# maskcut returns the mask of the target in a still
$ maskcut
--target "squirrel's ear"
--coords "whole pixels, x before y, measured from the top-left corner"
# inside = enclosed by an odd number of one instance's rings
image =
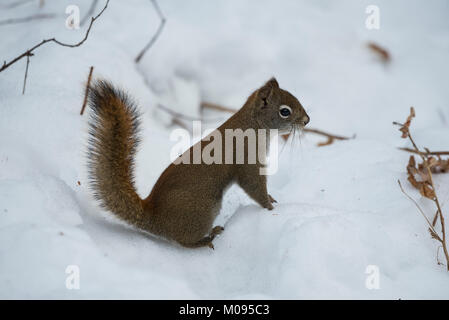
[[[279,85],[276,79],[273,77],[263,86],[259,89],[258,94],[259,98],[263,100],[265,100],[264,101],[266,105],[266,100],[271,97],[271,96],[275,90],[279,89]]]
[[[279,89],[279,85],[276,79],[274,78],[276,77],[272,77],[265,85],[266,86],[271,86],[273,88]]]

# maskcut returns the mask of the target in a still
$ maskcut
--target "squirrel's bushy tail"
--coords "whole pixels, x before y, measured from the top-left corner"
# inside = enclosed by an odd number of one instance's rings
[[[97,80],[91,86],[89,92],[89,104],[91,109],[89,146],[88,150],[90,187],[93,189],[95,197],[100,201],[102,206],[116,215],[123,220],[138,227],[143,227],[143,207],[142,200],[136,192],[134,185],[134,158],[139,141],[138,135],[139,123],[139,115],[134,104],[126,94],[105,80]]]

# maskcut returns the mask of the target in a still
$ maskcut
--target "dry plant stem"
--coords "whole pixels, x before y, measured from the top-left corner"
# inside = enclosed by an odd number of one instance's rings
[[[305,132],[312,133],[325,136],[326,137],[333,140],[333,139],[338,140],[348,140],[356,138],[354,134],[352,137],[347,137],[334,135],[317,129],[309,128],[304,128],[303,131]]]
[[[444,253],[446,258],[447,264],[447,269],[449,272],[449,253],[447,247],[446,242],[445,223],[438,197],[436,195],[436,191],[433,180],[433,176],[429,166],[428,163],[427,158],[421,153],[413,139],[410,133],[409,132],[408,136],[413,146],[418,153],[422,159],[427,171],[429,176],[430,182],[435,193],[435,196],[433,200],[435,203],[437,207],[438,213],[440,220],[442,236],[442,240],[441,241]]]
[[[27,60],[25,73],[23,85],[22,95],[24,95],[25,94],[26,84],[28,74],[28,70],[30,61],[30,56],[27,56]]]
[[[436,204],[442,227],[443,241],[445,241],[445,228],[444,219],[438,197],[436,195],[436,191],[433,180],[433,176],[429,166],[428,163],[427,159],[421,151],[419,150],[412,137],[409,132],[408,136],[417,153],[419,154],[423,161],[424,165],[425,166],[429,176],[430,182],[435,193],[435,197],[433,200]],[[447,249],[445,245],[443,245],[443,248],[447,257]]]
[[[355,139],[355,134],[351,137],[346,137],[334,135],[317,129],[311,128],[305,128],[304,127],[303,132],[317,134],[317,135],[321,135],[327,138],[328,139],[324,142],[320,142],[317,144],[319,147],[326,146],[331,144],[336,140],[344,140]],[[288,140],[289,134],[283,136],[284,140]]]
[[[437,264],[439,265],[443,265],[445,264],[439,261],[439,256],[440,248],[442,248],[442,246],[439,246],[437,250],[436,261],[437,259]]]
[[[207,108],[210,109],[225,112],[233,113],[237,112],[237,110],[220,105],[212,103],[206,102],[201,102],[201,106],[200,104],[201,109]]]
[[[90,69],[87,82],[85,89],[85,94],[81,111],[80,110],[80,115],[83,115],[85,108],[87,104],[89,91],[90,85],[91,80],[94,67],[92,66],[91,65]]]
[[[19,23],[27,22],[35,20],[50,19],[56,17],[56,14],[36,14],[36,15],[25,17],[20,18],[16,18],[8,19],[0,21],[0,25],[14,24]]]
[[[436,212],[432,222],[432,225],[434,228],[438,219],[439,214],[438,213],[438,209],[437,212]]]
[[[425,219],[432,231],[437,235],[437,234],[432,224],[427,217],[422,209],[416,201],[408,194],[407,194],[403,188],[401,183],[399,179],[398,182],[398,183],[401,190],[403,194],[413,202],[420,212]],[[436,239],[441,242],[442,241],[441,238]]]
[[[192,117],[191,117],[177,112],[172,110],[169,108],[161,104],[158,104],[157,107],[162,110],[171,115],[175,121],[173,121],[174,123],[179,124],[179,121],[183,120],[190,121],[195,121],[212,122],[216,122],[224,120],[220,118],[205,119]]]
[[[199,119],[182,114],[172,110],[161,104],[158,104],[157,107],[162,110],[166,112],[172,116],[175,120],[179,121],[179,119],[183,119],[189,121],[195,121],[199,120]]]
[[[98,0],[93,0],[91,5],[88,11],[81,21],[80,24],[82,27],[84,24],[88,19],[88,18],[92,16],[95,9],[98,3]]]
[[[177,125],[181,127],[186,130],[188,130],[188,128],[181,120],[177,118],[173,118],[172,120],[172,124],[175,125]]]
[[[421,158],[429,176],[430,183],[434,192],[435,192],[435,197],[432,199],[435,203],[437,208],[437,212],[440,219],[441,227],[442,238],[438,237],[440,242],[441,242],[446,259],[447,263],[447,269],[449,272],[449,254],[446,243],[445,223],[438,197],[436,195],[436,191],[433,180],[433,176],[428,163],[426,156],[420,151],[411,135],[409,130],[407,136],[412,144],[415,151]],[[426,220],[431,228],[435,235],[437,235],[430,221],[429,221],[426,216]],[[402,185],[401,188],[403,191]],[[423,213],[421,209],[421,213]],[[397,124],[399,123],[394,123]]]
[[[449,254],[446,243],[445,222],[441,207],[437,196],[435,196],[434,201],[436,204],[438,211],[438,215],[440,219],[441,228],[442,236],[442,245],[444,253],[446,257],[447,265],[447,269],[449,272]],[[431,184],[434,190],[435,190],[432,174],[427,162],[425,164],[427,170],[430,177]]]
[[[369,44],[368,42],[368,47],[375,53],[378,55],[382,62],[386,63],[390,62],[391,58],[391,57],[388,51],[376,43],[370,42]]]
[[[135,63],[139,63],[139,62],[147,51],[151,48],[156,41],[160,35],[165,25],[166,21],[166,19],[162,13],[156,0],[151,0],[152,3],[160,19],[160,23],[158,29],[149,42],[141,51],[137,56],[135,59]]]
[[[417,151],[414,149],[401,147],[397,149],[399,149],[408,152],[417,154],[422,153],[422,154],[427,156],[432,155],[440,156],[443,155],[449,155],[449,151],[420,151],[422,150]]]
[[[15,58],[8,62],[5,61],[0,69],[0,73],[15,63],[25,57],[29,57],[33,55],[33,51],[46,43],[53,42],[61,46],[73,48],[81,46],[87,39],[89,35],[90,31],[95,20],[99,18],[106,9],[109,3],[109,0],[107,0],[105,5],[98,15],[92,18],[89,26],[83,39],[79,42],[74,44],[70,44],[64,43],[54,38],[42,40],[42,41]]]

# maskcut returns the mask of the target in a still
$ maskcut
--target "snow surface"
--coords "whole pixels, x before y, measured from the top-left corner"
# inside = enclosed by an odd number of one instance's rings
[[[408,145],[391,122],[404,121],[412,104],[418,114],[412,126],[416,142],[431,149],[448,149],[449,143],[449,22],[447,1],[277,1],[159,1],[168,23],[155,45],[136,67],[133,60],[160,23],[149,0],[114,1],[95,23],[88,40],[79,48],[71,49],[49,44],[39,48],[31,59],[26,94],[21,94],[25,64],[25,59],[0,74],[0,298],[151,298],[155,299],[192,298],[380,299],[449,298],[449,276],[444,266],[436,264],[437,243],[429,237],[424,219],[396,185],[399,178],[405,188],[431,216],[435,209],[406,182],[405,168],[409,155],[395,148]],[[87,186],[85,159],[88,115],[79,116],[89,66],[95,66],[94,76],[107,78],[126,89],[138,100],[142,114],[142,143],[137,159],[137,186],[140,195],[146,196],[169,161],[172,129],[169,117],[156,106],[161,104],[196,118],[198,101],[205,100],[238,109],[250,93],[274,75],[282,87],[297,95],[311,117],[310,126],[343,135],[358,134],[356,139],[316,148],[317,136],[306,135],[281,147],[279,172],[269,178],[269,191],[279,202],[271,212],[258,207],[236,186],[228,191],[217,223],[225,225],[225,232],[214,241],[215,249],[184,249],[135,231],[99,208]],[[44,38],[55,36],[65,42],[76,42],[83,38],[86,26],[76,31],[65,29],[65,7],[77,3],[83,16],[91,2],[50,0],[39,10],[37,0],[8,10],[9,0],[1,0],[0,20],[43,12],[60,15],[55,19],[0,26],[0,58],[8,61]],[[393,58],[385,67],[365,46],[369,40],[388,48]],[[380,6],[380,30],[365,29],[366,7],[371,4]],[[435,177],[444,211],[449,215],[449,176]],[[80,290],[66,289],[67,265],[80,266]],[[381,288],[369,290],[366,285],[368,265],[379,266]],[[225,119],[226,114],[209,112],[205,116]]]

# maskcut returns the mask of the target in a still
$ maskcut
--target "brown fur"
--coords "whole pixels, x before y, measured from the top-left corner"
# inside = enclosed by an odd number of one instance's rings
[[[220,227],[212,228],[213,222],[220,210],[223,194],[227,187],[235,182],[245,190],[247,194],[263,207],[271,210],[275,201],[267,192],[266,176],[258,174],[262,163],[246,164],[249,154],[245,146],[245,164],[224,164],[225,129],[277,129],[291,131],[308,123],[309,118],[298,100],[288,92],[279,88],[277,81],[273,78],[251,95],[241,109],[217,129],[222,135],[222,154],[223,164],[205,164],[201,158],[201,164],[171,164],[160,176],[149,196],[143,200],[139,198],[133,185],[133,160],[137,146],[138,115],[134,106],[123,92],[104,81],[97,81],[90,91],[90,105],[93,111],[93,117],[91,122],[90,163],[91,185],[102,205],[122,219],[148,232],[174,240],[187,247],[213,246],[211,240],[224,229]],[[212,140],[210,135],[189,149],[191,163],[193,162],[193,148],[197,147],[203,150]],[[289,105],[293,114],[286,120],[279,116],[279,105]],[[236,151],[234,143],[234,161]]]

